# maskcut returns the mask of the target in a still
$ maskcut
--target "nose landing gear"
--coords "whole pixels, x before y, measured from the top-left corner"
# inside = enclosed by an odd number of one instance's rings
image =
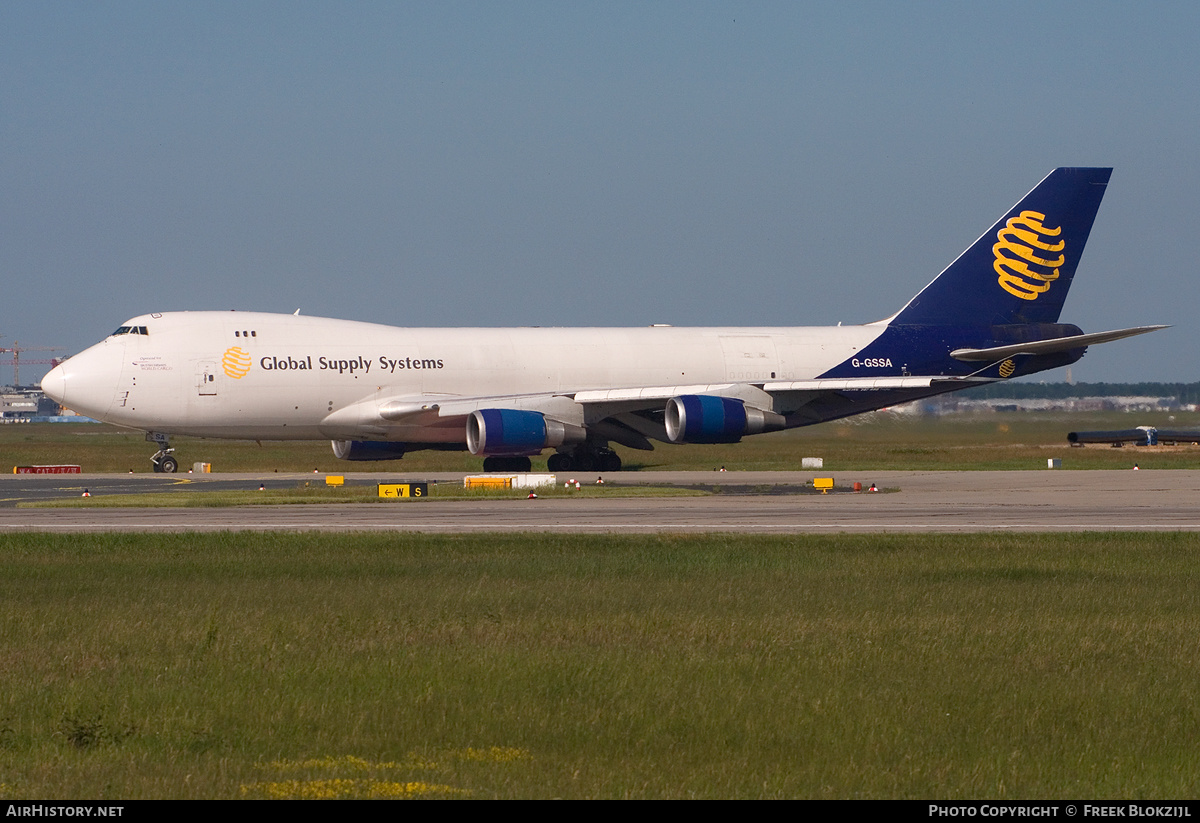
[[[178,469],[178,459],[173,455],[174,449],[169,447],[169,437],[165,434],[154,432],[148,432],[145,439],[159,446],[159,450],[151,457],[154,473],[176,473]]]
[[[163,473],[175,473],[178,469],[178,463],[176,458],[170,452],[174,450],[169,450],[166,452],[158,452],[152,459],[155,471]]]

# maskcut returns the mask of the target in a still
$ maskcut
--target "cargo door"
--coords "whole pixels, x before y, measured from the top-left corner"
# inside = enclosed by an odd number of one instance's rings
[[[720,339],[724,360],[727,380],[740,382],[774,380],[780,368],[774,339],[768,335],[721,335]]]

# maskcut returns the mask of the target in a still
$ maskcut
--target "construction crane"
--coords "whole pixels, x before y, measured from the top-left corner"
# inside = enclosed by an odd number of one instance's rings
[[[22,347],[18,341],[14,341],[12,347],[0,347],[0,354],[12,353],[13,385],[20,386],[19,373],[19,367],[22,353],[34,351],[47,352],[62,351],[64,347],[48,347],[44,346],[28,347]],[[40,358],[30,359],[26,358],[24,362],[28,365],[47,365],[56,366],[63,358]]]

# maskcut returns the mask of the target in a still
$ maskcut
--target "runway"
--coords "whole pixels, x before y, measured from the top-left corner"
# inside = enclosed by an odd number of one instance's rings
[[[640,484],[721,487],[722,493],[706,497],[585,498],[398,501],[378,504],[255,506],[232,508],[135,508],[43,509],[15,508],[18,501],[57,496],[78,496],[86,486],[96,495],[178,489],[257,488],[261,482],[280,487],[304,482],[305,475],[215,475],[199,477],[138,475],[21,476],[0,479],[0,531],[95,531],[168,532],[232,530],[359,531],[393,531],[443,533],[515,532],[608,533],[648,533],[1025,532],[1109,530],[1138,531],[1200,531],[1200,471],[1045,471],[1009,472],[862,472],[836,477],[839,486],[876,482],[881,493],[791,494],[814,476],[813,472],[634,472],[605,477],[607,488]],[[392,482],[400,479],[461,483],[461,475],[430,475],[419,478],[348,472],[347,482]]]

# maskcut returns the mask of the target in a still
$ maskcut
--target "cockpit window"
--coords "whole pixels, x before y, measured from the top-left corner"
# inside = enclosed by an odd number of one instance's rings
[[[148,335],[148,330],[146,326],[121,326],[110,335],[111,336],[130,334]]]

